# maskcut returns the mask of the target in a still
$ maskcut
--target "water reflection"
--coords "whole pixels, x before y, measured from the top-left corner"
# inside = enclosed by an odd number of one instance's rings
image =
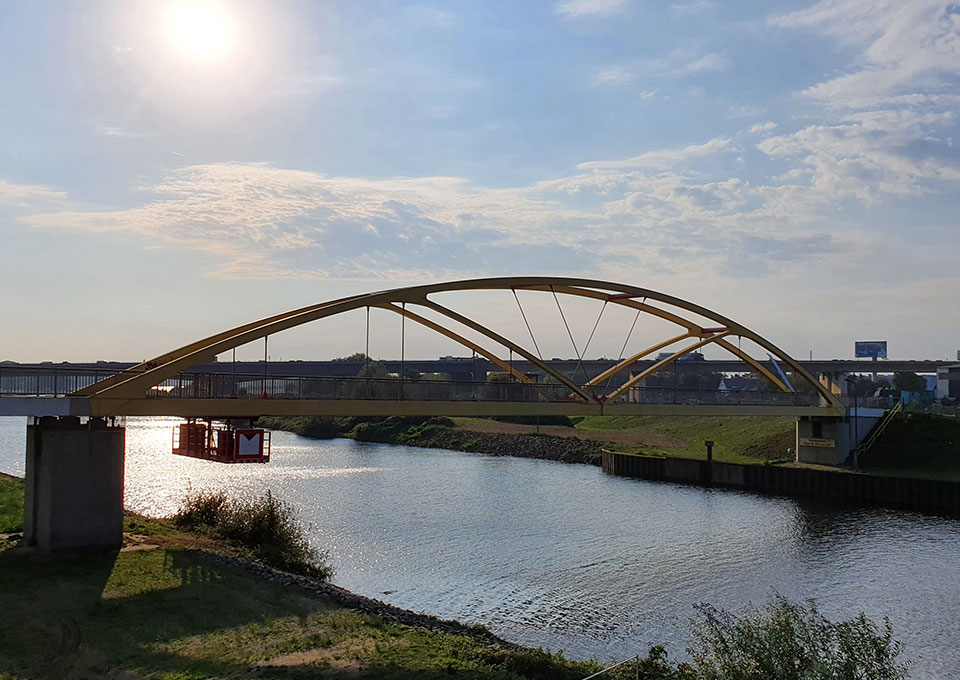
[[[339,585],[408,608],[486,625],[510,640],[562,650],[577,657],[622,658],[666,641],[672,653],[682,653],[693,605],[703,601],[732,609],[765,601],[774,590],[794,599],[817,598],[826,614],[839,618],[862,610],[873,616],[889,616],[919,679],[948,677],[960,664],[960,619],[954,614],[960,601],[960,522],[934,516],[872,508],[844,508],[811,502],[608,477],[592,467],[341,441],[315,442],[276,432],[271,464],[229,466],[170,455],[172,419],[130,419],[127,430],[127,507],[149,514],[170,514],[187,488],[218,488],[239,495],[259,494],[269,488],[298,507],[314,543],[329,552]],[[22,470],[22,418],[0,422],[0,471]]]

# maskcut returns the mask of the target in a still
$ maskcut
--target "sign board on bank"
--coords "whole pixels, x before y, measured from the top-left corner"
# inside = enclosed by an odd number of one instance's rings
[[[818,438],[810,438],[800,437],[798,442],[799,446],[803,446],[817,448],[836,448],[836,441],[832,439]]]
[[[887,341],[855,341],[855,357],[860,358],[887,358]]]

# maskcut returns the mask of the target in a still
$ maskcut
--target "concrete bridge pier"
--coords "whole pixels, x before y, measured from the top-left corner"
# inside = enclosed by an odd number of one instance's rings
[[[25,543],[46,550],[97,548],[118,548],[122,543],[125,428],[103,419],[90,418],[83,421],[78,417],[40,417],[27,424],[24,535]]]

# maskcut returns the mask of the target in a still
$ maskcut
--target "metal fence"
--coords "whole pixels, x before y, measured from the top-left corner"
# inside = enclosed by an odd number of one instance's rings
[[[33,396],[62,397],[116,374],[116,371],[105,370],[49,368],[37,368],[25,369],[13,367],[0,367],[0,396]]]
[[[577,402],[583,399],[564,385],[554,383],[532,384],[517,382],[485,382],[361,377],[349,378],[226,374],[182,373],[150,390],[149,397],[160,398],[347,400],[470,401],[522,402]],[[649,387],[629,389],[610,402],[606,397],[611,388],[596,386],[585,390],[596,402],[615,403],[712,405],[771,405],[814,406],[819,404],[818,395],[770,391],[749,391],[659,388]]]

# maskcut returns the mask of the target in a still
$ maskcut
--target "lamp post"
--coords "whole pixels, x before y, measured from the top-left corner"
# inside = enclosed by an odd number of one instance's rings
[[[859,445],[858,426],[858,393],[856,387],[857,379],[848,376],[843,379],[848,383],[848,391],[852,390],[854,399],[854,415],[852,416],[854,433],[852,455],[853,453],[853,466],[854,470],[858,470],[858,449]]]

